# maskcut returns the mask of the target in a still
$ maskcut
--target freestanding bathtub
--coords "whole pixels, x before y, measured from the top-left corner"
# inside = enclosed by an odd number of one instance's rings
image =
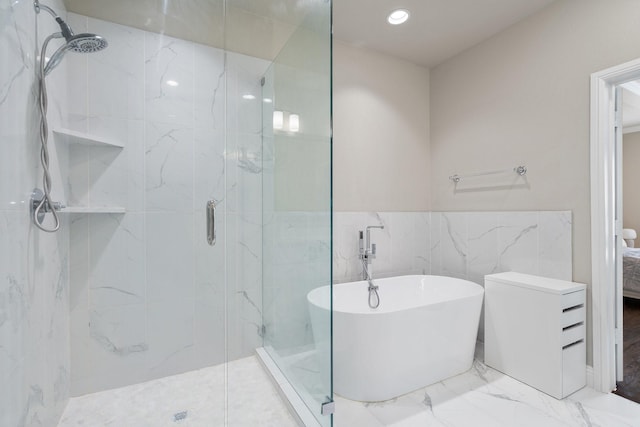
[[[366,281],[338,284],[333,287],[334,389],[336,393],[349,399],[360,401],[380,401],[387,400],[432,384],[470,369],[473,361],[484,290],[480,285],[469,281],[441,276],[412,275],[373,280],[379,286],[380,306],[372,310],[368,305],[368,285]],[[327,319],[330,287],[324,286],[311,291],[308,296],[313,331],[326,329],[326,325],[314,325],[315,319]]]

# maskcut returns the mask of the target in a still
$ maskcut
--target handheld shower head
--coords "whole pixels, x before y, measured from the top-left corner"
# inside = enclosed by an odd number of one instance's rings
[[[87,53],[96,52],[105,49],[108,45],[107,41],[102,37],[98,35],[90,33],[84,33],[76,35],[68,24],[52,9],[46,5],[40,4],[39,0],[34,0],[34,6],[37,13],[44,10],[53,16],[60,27],[61,32],[50,35],[47,41],[53,38],[64,38],[66,43],[56,50],[44,68],[44,76],[48,75],[60,62],[63,58],[67,51],[71,51],[81,53]],[[43,54],[46,49],[46,43],[43,46]]]
[[[63,58],[67,51],[71,51],[79,53],[90,53],[99,51],[105,49],[108,45],[107,40],[98,35],[90,33],[83,33],[81,34],[73,35],[66,40],[66,43],[56,50],[47,63],[44,69],[45,76],[49,74],[60,62]]]

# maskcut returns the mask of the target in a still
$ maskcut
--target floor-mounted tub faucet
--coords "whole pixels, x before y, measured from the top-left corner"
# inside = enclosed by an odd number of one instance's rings
[[[376,226],[366,226],[366,243],[364,239],[364,234],[362,230],[359,231],[359,257],[362,263],[363,269],[363,278],[368,281],[369,301],[369,306],[372,308],[377,308],[380,303],[378,292],[378,286],[374,285],[371,272],[371,268],[372,260],[376,258],[376,244],[371,244],[370,234],[370,230],[374,228],[380,229],[384,229],[384,226],[380,225]]]

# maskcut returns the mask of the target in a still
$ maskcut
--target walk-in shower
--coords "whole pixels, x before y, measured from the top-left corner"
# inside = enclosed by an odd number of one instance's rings
[[[60,27],[60,31],[47,36],[42,45],[38,61],[38,91],[39,109],[41,117],[39,138],[41,146],[40,159],[43,170],[42,190],[35,188],[32,193],[30,207],[32,220],[39,229],[46,232],[56,232],[60,226],[58,211],[64,207],[63,203],[51,201],[51,193],[52,181],[50,171],[50,159],[48,147],[48,137],[49,131],[47,118],[48,100],[46,81],[46,77],[62,60],[67,52],[88,53],[96,52],[105,49],[108,45],[107,41],[99,35],[90,33],[75,34],[69,25],[51,8],[35,0],[34,9],[38,14],[42,11],[46,11],[53,17]],[[51,40],[64,38],[65,43],[58,48],[51,57],[47,59],[47,48]],[[50,226],[44,224],[46,213],[51,213],[54,223]]]
[[[0,426],[7,426],[106,425],[103,416],[113,425],[172,425],[177,421],[212,426],[292,425],[273,421],[275,389],[258,362],[268,365],[309,414],[307,425],[331,426],[331,318],[321,313],[319,334],[313,334],[306,296],[311,289],[331,283],[331,242],[330,1],[320,0],[214,0],[210,1],[84,0],[25,0],[0,4],[0,140],[4,151],[0,157]],[[134,395],[115,391],[116,400],[85,406],[81,421],[71,407],[82,410],[88,398],[125,387],[134,389]],[[139,384],[156,381],[170,396],[165,402]],[[207,219],[207,202],[215,203],[215,245],[209,245],[213,230]],[[131,409],[123,410],[117,396],[126,396]],[[284,127],[275,127],[273,118],[282,112]]]

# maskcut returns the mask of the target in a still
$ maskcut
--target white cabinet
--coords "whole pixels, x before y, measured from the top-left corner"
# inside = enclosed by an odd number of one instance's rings
[[[485,364],[552,396],[561,399],[585,386],[586,382],[586,285],[572,282],[510,272],[485,276]]]

